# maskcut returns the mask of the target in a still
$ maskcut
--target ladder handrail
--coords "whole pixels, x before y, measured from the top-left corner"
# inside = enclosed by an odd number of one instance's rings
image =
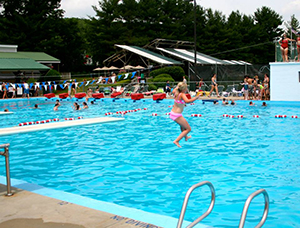
[[[10,144],[2,144],[1,146],[0,144],[0,149],[4,148],[4,152],[0,152],[0,156],[1,155],[5,157],[6,171],[6,176],[7,188],[7,192],[6,196],[11,196],[14,194],[11,191],[10,173],[9,162],[9,148]]]
[[[196,188],[206,185],[208,185],[211,191],[211,202],[209,207],[207,211],[193,222],[187,226],[187,228],[191,228],[193,227],[202,220],[210,214],[214,206],[215,202],[215,190],[211,182],[207,181],[203,181],[190,187],[185,196],[180,215],[177,226],[177,228],[181,228],[186,210],[189,198],[191,194]]]
[[[265,189],[261,189],[251,194],[250,195],[247,199],[244,206],[240,221],[239,226],[239,228],[243,228],[245,223],[246,218],[248,210],[248,209],[252,200],[258,195],[262,193],[264,196],[265,202],[265,206],[263,215],[261,220],[258,225],[255,226],[255,228],[259,228],[262,227],[265,222],[266,221],[269,209],[269,197],[267,192]]]

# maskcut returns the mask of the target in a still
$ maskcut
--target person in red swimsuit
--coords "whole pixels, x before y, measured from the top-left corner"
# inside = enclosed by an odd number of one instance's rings
[[[288,36],[285,34],[284,34],[282,39],[279,42],[279,43],[281,46],[281,50],[283,62],[288,62],[288,47],[289,41],[296,41],[294,40],[286,37]]]
[[[298,34],[296,44],[297,44],[297,48],[298,60],[297,60],[299,63],[300,59],[300,31],[299,33],[298,31],[297,36]]]

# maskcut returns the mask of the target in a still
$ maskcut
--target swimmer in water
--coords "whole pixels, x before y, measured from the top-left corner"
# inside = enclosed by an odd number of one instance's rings
[[[83,109],[88,109],[88,104],[85,102],[83,102]]]
[[[74,102],[73,106],[72,106],[74,110],[81,110],[81,109],[78,103],[76,102]]]

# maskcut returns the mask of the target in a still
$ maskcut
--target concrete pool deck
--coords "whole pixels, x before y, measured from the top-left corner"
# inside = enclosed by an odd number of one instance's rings
[[[140,227],[157,228],[160,227],[128,218],[116,215],[93,209],[75,204],[60,200],[41,195],[17,188],[12,187],[13,196],[7,197],[6,195],[6,186],[0,183],[0,228],[61,228],[100,228],[104,227],[111,228],[136,228]]]

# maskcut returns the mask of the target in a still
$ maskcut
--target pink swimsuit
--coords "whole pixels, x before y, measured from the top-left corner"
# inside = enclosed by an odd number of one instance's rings
[[[183,116],[182,115],[181,113],[176,113],[172,111],[171,111],[169,116],[171,120],[172,119],[174,121],[179,117]]]
[[[172,119],[174,121],[179,117],[183,116],[182,115],[182,113],[176,113],[172,111],[171,111],[169,116],[171,120]],[[174,103],[175,102],[179,104],[185,104],[185,101],[181,100],[178,100],[174,99]]]

